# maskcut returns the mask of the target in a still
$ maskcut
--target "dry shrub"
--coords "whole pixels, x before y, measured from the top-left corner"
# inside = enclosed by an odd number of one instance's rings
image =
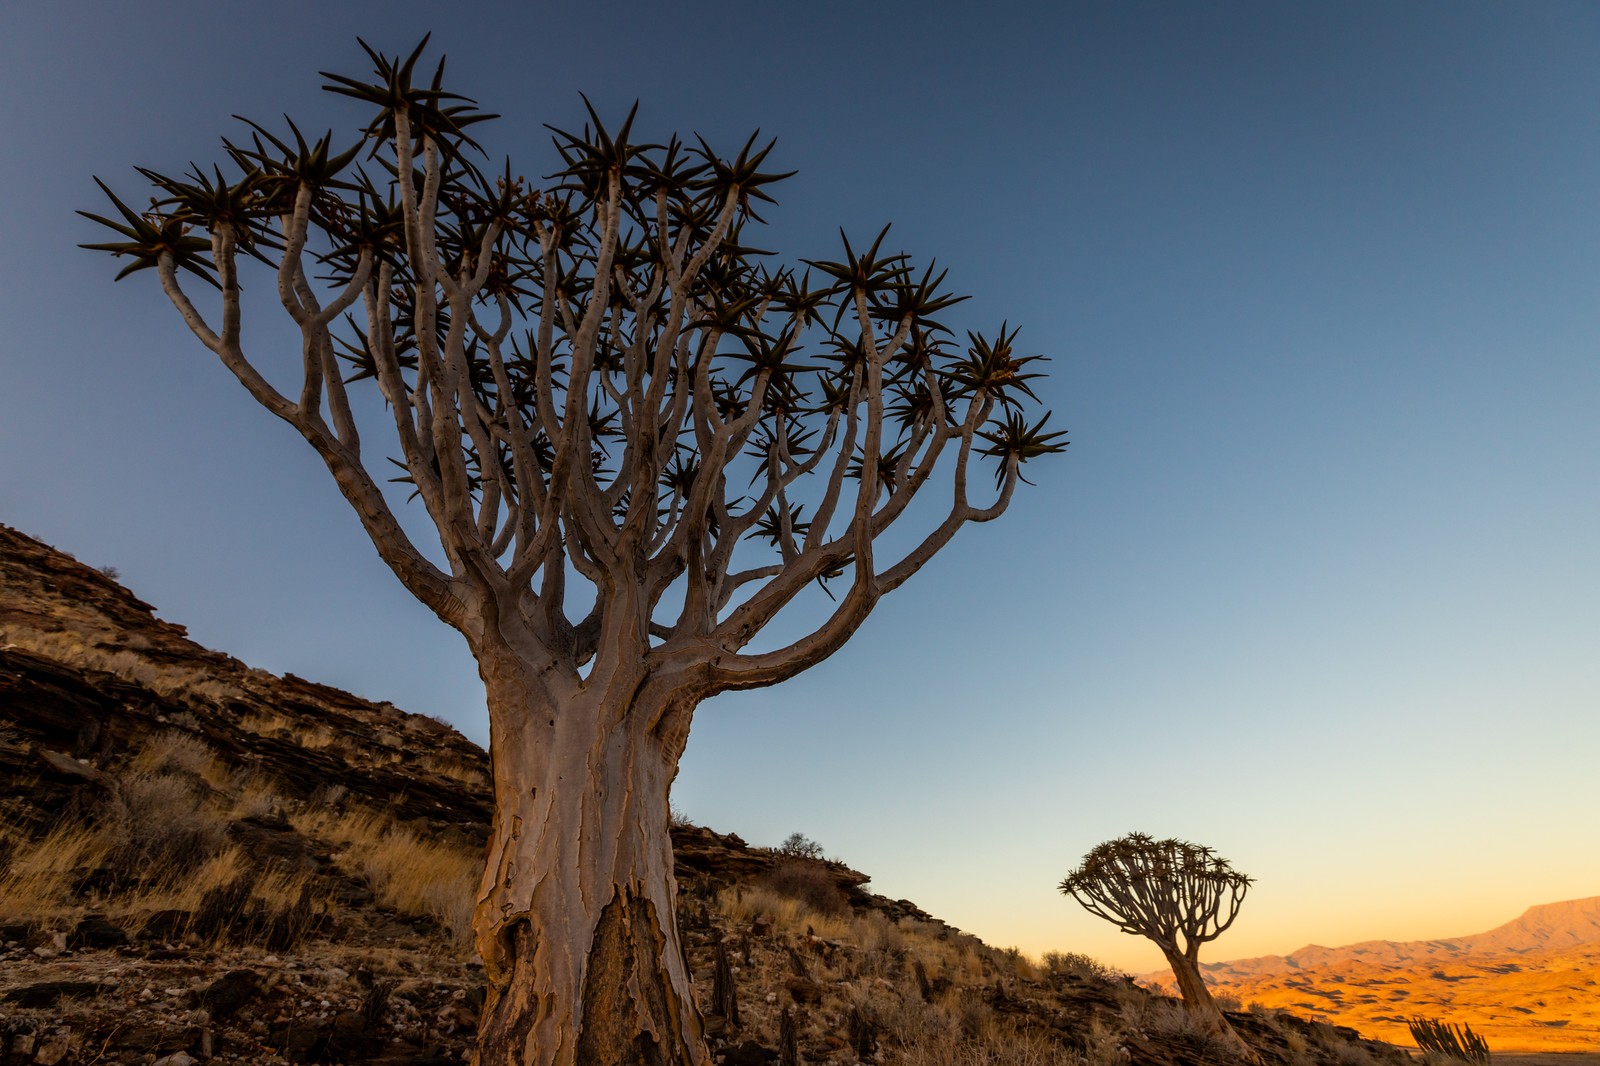
[[[1036,981],[1039,976],[1038,967],[1017,947],[1011,946],[1001,949],[994,949],[994,959],[998,967],[1008,972],[1013,978],[1025,981]]]
[[[282,803],[279,785],[259,772],[252,770],[244,770],[233,774],[227,790],[230,796],[227,817],[230,822],[250,818],[258,818],[268,816],[281,809]],[[340,789],[344,786],[332,786]]]
[[[1155,1038],[1186,1048],[1190,1055],[1203,1060],[1228,1061],[1236,1056],[1236,1050],[1227,1033],[1217,1031],[1190,1011],[1181,1001],[1155,995],[1136,996],[1130,993],[1121,996],[1123,1017],[1130,1028]]]
[[[780,894],[765,886],[757,884],[746,887],[724,889],[717,897],[717,910],[737,925],[745,925],[761,916],[771,918],[778,931],[795,931],[803,928],[802,920],[807,910],[800,901]]]
[[[914,921],[901,922],[902,932],[912,934],[906,937],[907,955],[913,965],[920,963],[935,985],[980,984],[1000,968],[987,958],[995,953],[980,941],[968,935]]]
[[[183,731],[171,730],[154,736],[130,758],[127,770],[140,775],[187,774],[210,783],[224,779],[217,765],[217,754],[203,739]]]
[[[1204,1032],[1197,1024],[1193,1014],[1179,1001],[1156,996],[1147,996],[1136,1000],[1129,997],[1123,1004],[1123,1016],[1130,1026],[1152,1035],[1171,1037],[1185,1036]]]
[[[1346,1041],[1330,1049],[1335,1062],[1341,1066],[1377,1066],[1377,1061],[1364,1046]],[[1448,1065],[1455,1066],[1455,1062]]]
[[[217,854],[226,842],[226,822],[220,813],[206,804],[196,781],[176,774],[130,774],[120,778],[103,806],[102,821],[116,842],[106,857],[107,871],[116,883],[146,881],[177,864],[187,866]]]
[[[716,909],[738,926],[746,926],[759,917],[769,918],[775,932],[792,935],[810,933],[828,940],[852,940],[853,919],[847,914],[831,915],[818,913],[802,900],[779,892],[764,882],[741,888],[725,889],[717,896]]]
[[[1110,981],[1116,980],[1123,976],[1119,971],[1102,963],[1090,956],[1082,953],[1053,951],[1045,953],[1041,962],[1051,977],[1075,977],[1087,980]]]
[[[802,861],[778,862],[764,878],[765,884],[780,894],[799,901],[818,914],[835,916],[848,913],[850,908],[846,897],[826,868],[814,862]]]
[[[866,953],[880,953],[890,956],[902,956],[905,951],[905,937],[899,925],[879,911],[869,911],[854,922],[852,940]]]

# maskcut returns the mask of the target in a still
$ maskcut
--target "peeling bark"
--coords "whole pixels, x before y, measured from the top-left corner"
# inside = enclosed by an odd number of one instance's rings
[[[478,1066],[699,1066],[710,1061],[676,927],[676,893],[669,830],[667,793],[683,746],[660,739],[661,710],[637,698],[642,679],[625,671],[605,680],[591,679],[563,697],[557,714],[548,694],[526,680],[532,672],[499,656],[482,656],[489,688],[497,799],[495,824],[474,922],[490,988],[480,1024]]]

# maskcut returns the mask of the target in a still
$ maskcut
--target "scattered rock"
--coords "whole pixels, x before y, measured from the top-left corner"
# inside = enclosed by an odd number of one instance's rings
[[[36,750],[37,757],[47,767],[63,777],[77,781],[102,786],[108,785],[109,779],[97,769],[66,754],[41,748]]]
[[[184,1051],[179,1051],[159,1059],[151,1066],[194,1066],[199,1061]]]
[[[139,939],[149,941],[168,942],[180,940],[188,929],[193,919],[192,912],[185,910],[168,909],[155,912],[146,921],[139,934]]]
[[[9,922],[0,924],[0,943],[8,942],[27,943],[33,942],[40,932],[40,925],[36,922]]]
[[[75,981],[49,981],[11,989],[1,998],[4,1002],[13,1003],[22,1008],[40,1008],[53,1006],[61,998],[87,999],[100,995],[106,988],[97,982]]]
[[[34,1066],[54,1066],[64,1061],[74,1048],[75,1042],[72,1032],[60,1032],[46,1038],[40,1043],[33,1056]]]
[[[68,947],[74,950],[86,948],[98,949],[119,947],[128,943],[129,937],[124,929],[98,916],[89,916],[80,921],[68,938]]]
[[[720,1059],[724,1066],[767,1066],[778,1061],[780,1057],[778,1051],[764,1047],[753,1040],[746,1040],[742,1044],[728,1049],[721,1054]]]
[[[196,1003],[208,1011],[211,1019],[222,1020],[230,1017],[256,997],[262,985],[262,976],[253,970],[239,969],[230,971],[198,993]]]
[[[821,1002],[823,994],[823,989],[818,983],[808,978],[795,976],[786,981],[786,987],[794,1002],[801,1005],[813,1005]]]

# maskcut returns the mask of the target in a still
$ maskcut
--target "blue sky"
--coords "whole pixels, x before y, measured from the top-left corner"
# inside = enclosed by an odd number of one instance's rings
[[[362,115],[319,91],[318,70],[363,73],[357,34],[394,53],[432,29],[461,90],[504,116],[481,139],[531,174],[554,169],[542,123],[581,124],[581,91],[608,117],[639,101],[645,134],[698,131],[732,151],[755,126],[778,138],[774,161],[793,170],[762,243],[791,259],[831,255],[839,226],[939,260],[970,299],[950,324],[987,329],[1009,318],[1025,348],[1052,356],[1041,395],[1074,441],[997,524],[973,529],[884,604],[843,653],[781,688],[720,698],[701,709],[675,795],[688,816],[763,844],[801,830],[899,895],[996,944],[1087,952],[1138,970],[1160,957],[1082,912],[1053,886],[1094,843],[1135,829],[1212,843],[1259,883],[1214,959],[1362,939],[1453,935],[1485,929],[1535,903],[1600,893],[1592,814],[1600,805],[1600,555],[1600,9],[1580,3],[1054,4],[562,5],[383,3],[241,5],[170,3],[11,5],[0,15],[1,136],[0,519],[105,566],[209,647],[449,719],[482,739],[481,690],[461,641],[407,597],[377,560],[309,448],[252,403],[184,330],[147,273],[113,286],[113,263],[74,247],[102,237],[74,209],[101,210],[93,174],[138,202],[136,164],[170,170],[215,159],[233,113],[351,131]]]

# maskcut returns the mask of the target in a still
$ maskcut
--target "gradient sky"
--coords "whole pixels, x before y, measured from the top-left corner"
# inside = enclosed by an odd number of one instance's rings
[[[1054,885],[1093,844],[1135,829],[1210,843],[1259,881],[1237,924],[1206,956],[1216,960],[1373,938],[1439,937],[1485,930],[1535,903],[1600,894],[1600,417],[1600,7],[1585,3],[1033,3],[587,4],[207,3],[9,3],[0,14],[0,314],[0,520],[104,566],[207,646],[450,720],[483,740],[482,691],[462,641],[407,596],[379,562],[309,447],[254,404],[186,331],[148,273],[113,285],[114,263],[73,246],[105,237],[73,209],[104,210],[92,174],[141,203],[135,164],[173,171],[216,159],[234,113],[350,133],[364,115],[319,91],[318,70],[366,73],[356,36],[396,53],[432,29],[461,90],[506,116],[479,137],[532,175],[555,169],[542,124],[581,125],[580,91],[615,118],[638,98],[644,135],[696,131],[732,151],[759,125],[791,179],[762,242],[789,258],[830,256],[837,226],[868,237],[888,221],[897,246],[950,267],[962,328],[1020,323],[1022,346],[1053,357],[1041,394],[1074,441],[997,524],[972,529],[878,610],[845,651],[783,687],[713,700],[699,713],[674,800],[690,818],[768,845],[798,829],[900,896],[997,945],[1086,952],[1135,971],[1158,968],[1159,955],[1061,898]]]

